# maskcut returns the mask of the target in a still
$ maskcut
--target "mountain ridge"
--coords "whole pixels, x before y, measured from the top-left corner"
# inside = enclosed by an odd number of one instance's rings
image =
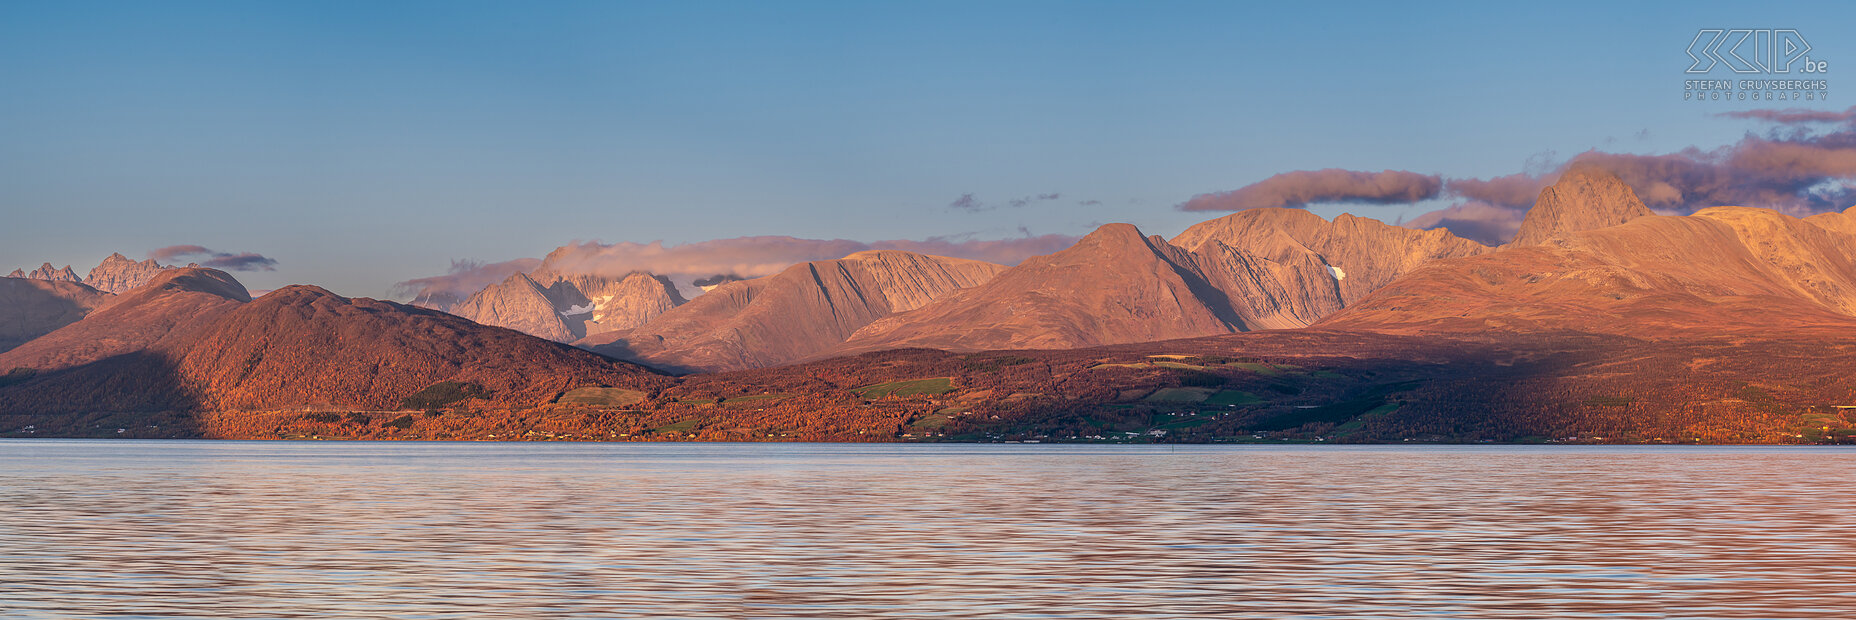
[[[799,263],[767,277],[726,282],[636,328],[594,336],[578,341],[578,345],[622,359],[678,370],[727,370],[777,364],[796,360],[837,346],[855,330],[893,312],[913,309],[948,293],[986,281],[1004,267],[985,262],[890,250],[858,252],[839,259]]]

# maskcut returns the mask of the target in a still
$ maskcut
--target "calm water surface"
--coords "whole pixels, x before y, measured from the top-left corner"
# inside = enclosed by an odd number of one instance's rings
[[[0,616],[11,618],[199,617],[508,618],[945,618],[1220,617],[1251,618],[1856,618],[1856,450],[1804,448],[960,446],[189,442],[0,440]]]

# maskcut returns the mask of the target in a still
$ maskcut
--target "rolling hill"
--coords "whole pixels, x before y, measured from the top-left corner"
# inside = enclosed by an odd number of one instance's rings
[[[449,314],[376,300],[344,298],[314,287],[292,285],[253,301],[233,277],[211,269],[185,268],[168,271],[87,317],[0,356],[10,378],[0,389],[0,411],[14,415],[299,408],[396,409],[428,389],[460,391],[477,402],[505,406],[534,406],[547,402],[575,387],[618,386],[651,389],[665,379],[643,368],[505,329],[484,326]]]

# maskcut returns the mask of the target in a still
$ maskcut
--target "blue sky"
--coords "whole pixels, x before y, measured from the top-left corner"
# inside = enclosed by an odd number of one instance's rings
[[[1174,207],[1197,194],[1235,189],[1281,172],[1305,169],[1410,170],[1456,178],[1518,173],[1530,158],[1561,160],[1590,149],[1647,154],[1728,145],[1759,126],[1713,113],[1776,105],[1684,103],[1685,46],[1701,27],[1799,28],[1832,70],[1833,99],[1798,107],[1846,108],[1836,76],[1856,54],[1856,4],[1541,3],[1528,5],[1339,3],[923,3],[13,2],[0,7],[0,272],[48,261],[83,271],[114,250],[138,259],[157,247],[187,244],[274,257],[277,271],[236,274],[253,289],[312,282],[349,295],[383,296],[396,281],[443,272],[454,257],[493,261],[537,256],[572,240],[684,243],[753,234],[869,240],[1084,232],[1120,220],[1166,236],[1217,213],[1183,213]],[[1323,216],[1345,211],[1391,221],[1442,205],[1316,206]],[[1055,192],[1063,198],[972,213],[948,205],[967,193],[988,204]]]

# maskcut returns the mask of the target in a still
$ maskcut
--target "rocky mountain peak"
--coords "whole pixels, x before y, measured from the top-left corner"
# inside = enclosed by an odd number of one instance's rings
[[[635,328],[686,302],[668,278],[643,272],[633,272],[616,281],[608,280],[599,286],[583,291],[588,303],[578,309],[588,316],[581,334],[589,335],[611,331]],[[569,308],[563,311],[571,313],[577,308]]]
[[[635,328],[685,301],[667,278],[637,271],[617,278],[588,274],[563,274],[544,268],[531,274],[515,273],[499,284],[488,287],[453,307],[450,312],[482,324],[509,328],[535,336],[561,342],[570,342],[592,334]]]
[[[140,262],[133,261],[119,253],[113,253],[92,270],[84,281],[93,287],[106,292],[119,293],[144,285],[163,271],[173,268],[161,265],[151,258]]]
[[[1621,224],[1640,217],[1654,215],[1624,182],[1610,172],[1595,166],[1575,166],[1563,174],[1553,185],[1543,189],[1533,208],[1529,210],[1511,246],[1541,245],[1555,234],[1605,228]]]
[[[38,268],[30,272],[22,273],[16,270],[14,277],[23,277],[31,279],[59,282],[81,282],[81,280],[75,273],[69,265],[57,270],[49,263],[44,263]]]

